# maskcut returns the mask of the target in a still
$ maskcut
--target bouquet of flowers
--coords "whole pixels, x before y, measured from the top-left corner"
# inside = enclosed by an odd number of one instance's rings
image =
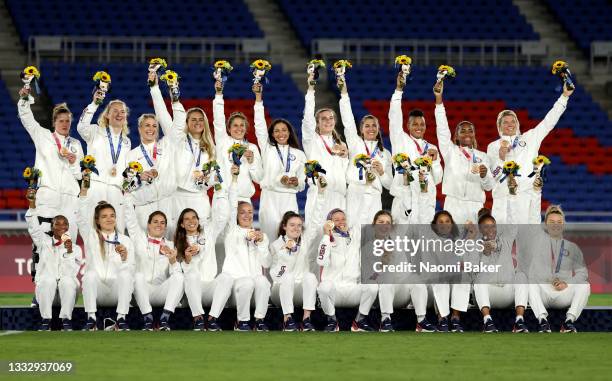
[[[533,165],[533,171],[528,175],[529,179],[535,175],[534,188],[537,191],[541,191],[543,185],[546,180],[546,176],[547,168],[551,163],[550,159],[543,155],[539,155],[532,161]]]
[[[313,76],[312,85],[316,84],[317,81],[319,77],[319,70],[321,69],[325,69],[326,65],[324,61],[319,59],[313,59],[308,63],[307,68],[307,73],[310,77],[311,73]]]
[[[431,170],[433,164],[432,159],[428,156],[424,156],[415,160],[414,164],[418,167],[420,175],[423,175],[423,179],[419,181],[420,187],[422,193],[428,193],[428,174]]]
[[[154,73],[158,71],[161,68],[166,69],[168,65],[164,58],[154,58],[150,60],[148,69],[150,73]],[[153,86],[155,83],[151,81],[148,82],[149,86]]]
[[[28,66],[21,72],[20,76],[24,84],[24,89],[29,90],[32,82],[34,82],[35,90],[38,95],[40,92],[38,82],[40,78],[40,73],[38,69],[34,66]],[[27,95],[22,98],[24,99],[28,99]]]
[[[110,90],[111,76],[107,72],[103,71],[99,71],[94,74],[93,79],[95,86],[93,92],[99,91],[105,96]],[[101,99],[96,101],[96,104],[100,105],[104,101]]]
[[[254,84],[257,84],[261,82],[262,78],[264,78],[268,71],[270,71],[272,67],[270,63],[267,60],[260,59],[253,61],[250,66],[253,71],[254,80]],[[265,82],[268,83],[267,77]]]
[[[569,65],[566,62],[558,60],[552,65],[552,69],[551,71],[553,75],[557,75],[561,78],[562,82],[566,84],[566,85],[569,90],[574,90],[575,86],[571,77],[571,73],[569,69]]]
[[[177,101],[180,95],[179,84],[179,75],[175,72],[171,70],[166,70],[164,74],[160,78],[160,80],[165,81],[170,91],[170,95],[173,102]]]
[[[122,185],[123,191],[129,192],[133,191],[137,189],[141,186],[142,182],[139,175],[143,172],[143,168],[141,164],[137,161],[133,161],[128,163],[128,167],[123,171],[123,176],[124,180]]]
[[[359,170],[359,180],[363,180],[363,173],[365,170],[366,176],[366,182],[369,183],[374,182],[375,176],[371,171],[371,159],[369,155],[363,154],[359,154],[354,157],[353,163]]]
[[[352,68],[352,64],[350,61],[346,60],[339,60],[335,62],[334,62],[333,66],[334,72],[336,76],[336,80],[340,82],[344,82],[345,78],[346,70],[348,68]]]
[[[235,143],[228,149],[228,153],[231,155],[232,163],[239,167],[241,166],[241,159],[244,154],[248,148],[247,146],[239,143]]]
[[[203,174],[208,175],[214,171],[215,173],[216,180],[214,185],[214,189],[219,191],[222,187],[223,180],[220,171],[220,167],[217,162],[213,160],[213,161],[208,162],[203,164],[202,168]]]
[[[452,79],[456,77],[456,73],[453,67],[446,65],[442,65],[438,67],[437,78],[437,83],[443,82],[444,80],[448,78]]]
[[[518,171],[520,167],[515,161],[509,161],[504,163],[502,170],[503,175],[499,182],[503,182],[507,178],[512,179],[519,176]],[[510,181],[508,183],[509,193],[512,195],[516,195],[516,185],[512,185]]]
[[[310,160],[305,163],[304,172],[306,176],[306,183],[310,177],[313,184],[316,184],[316,181],[319,180],[320,186],[324,189],[327,185],[327,183],[323,177],[320,178],[320,174],[326,174],[326,172],[316,160]]]
[[[213,76],[216,81],[226,82],[229,74],[233,69],[233,68],[229,62],[225,60],[219,60],[214,63],[213,74]]]
[[[80,162],[80,166],[83,177],[83,184],[85,188],[90,188],[90,175],[92,172],[99,175],[98,170],[95,165],[96,161],[92,155],[86,155]]]
[[[399,153],[392,156],[392,161],[395,165],[395,171],[398,173],[403,175],[403,184],[407,186],[410,182],[415,181],[410,171],[412,168],[410,159],[408,155],[404,153]]]
[[[42,172],[38,169],[34,167],[26,167],[23,173],[23,177],[26,181],[28,184],[28,189],[38,189],[38,181],[41,176],[42,178]]]
[[[408,78],[411,72],[411,67],[412,61],[411,57],[404,55],[400,55],[395,58],[395,68],[400,67],[400,74],[401,72],[404,80],[404,81]]]

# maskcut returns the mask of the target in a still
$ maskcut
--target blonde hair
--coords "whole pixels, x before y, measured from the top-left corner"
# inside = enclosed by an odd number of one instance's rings
[[[186,122],[185,133],[189,134],[188,127],[188,121],[191,114],[195,112],[199,112],[203,115],[204,119],[204,129],[200,137],[199,144],[201,151],[205,151],[208,155],[210,160],[214,160],[215,156],[215,146],[210,129],[209,122],[206,114],[203,109],[198,107],[194,107],[187,110],[186,115]]]
[[[502,131],[501,126],[503,117],[508,116],[510,116],[514,118],[516,122],[517,126],[517,134],[520,134],[520,124],[517,116],[515,112],[511,110],[503,110],[498,114],[497,119],[497,126],[498,132],[500,136],[502,135]]]
[[[249,122],[244,113],[237,111],[235,111],[230,114],[226,126],[226,131],[229,135],[230,127],[231,125],[235,118],[242,118],[245,124],[245,129],[248,130],[249,126]]]
[[[113,104],[120,104],[124,107],[126,114],[124,123],[122,127],[122,133],[125,137],[129,135],[128,120],[129,113],[129,109],[125,102],[120,100],[116,99],[109,102],[103,111],[100,115],[97,122],[98,126],[105,128],[109,127],[109,119],[108,114],[109,116],[110,109]]]
[[[60,114],[66,113],[68,114],[71,121],[72,121],[73,117],[72,113],[68,107],[67,103],[64,103],[66,102],[55,105],[52,112],[52,119],[53,125]]]
[[[327,111],[331,112],[334,117],[334,120],[337,120],[337,115],[333,109],[329,108],[321,108],[315,112],[316,126],[315,130],[317,134],[320,134],[319,123],[319,115],[323,112]],[[332,137],[335,143],[338,144],[342,143],[342,140],[339,133],[337,131],[335,125],[332,131]]]
[[[565,222],[565,214],[560,205],[549,205],[545,212],[544,222],[545,221],[546,222],[550,214],[557,214],[561,216],[563,219],[564,224]]]
[[[157,118],[155,114],[147,113],[145,113],[140,115],[137,121],[138,128],[141,129],[142,125],[146,119],[154,119],[157,124],[157,126],[156,137],[159,138],[159,126]]]

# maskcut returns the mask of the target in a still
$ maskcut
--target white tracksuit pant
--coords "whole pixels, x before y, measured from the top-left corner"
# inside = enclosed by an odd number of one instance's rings
[[[91,185],[88,191],[87,197],[89,200],[89,205],[96,206],[99,201],[105,201],[111,204],[115,208],[117,229],[122,235],[125,231],[125,225],[123,201],[124,198],[121,189],[115,185],[110,185],[97,181],[91,181]],[[121,176],[120,172],[117,176]]]
[[[351,224],[372,224],[373,220],[375,214],[382,209],[381,194],[373,190],[369,193],[364,193],[360,188],[353,188],[349,186],[347,190],[346,213],[347,221]]]
[[[62,277],[59,281],[52,277],[37,277],[36,282],[35,294],[39,305],[40,314],[43,319],[52,319],[52,308],[56,295],[59,289],[59,295],[61,307],[59,317],[61,319],[72,319],[72,314],[76,299],[76,295],[79,287],[76,279],[67,277]]]
[[[285,315],[294,313],[294,303],[302,306],[304,310],[315,310],[317,286],[318,282],[315,275],[311,273],[305,273],[301,282],[296,282],[293,273],[285,273],[279,280],[273,284],[271,292],[271,299],[274,304],[282,307],[283,314]]]
[[[296,194],[294,193],[277,192],[267,189],[263,189],[261,192],[258,218],[261,229],[272,243],[278,236],[279,225],[285,212],[290,211],[299,212]]]
[[[471,286],[470,284],[433,284],[432,287],[434,297],[435,305],[440,316],[444,317],[450,315],[450,308],[458,311],[465,312],[467,311]],[[450,307],[449,304],[449,299],[450,301]]]
[[[494,308],[506,308],[512,306],[517,307],[521,306],[526,307],[528,302],[529,286],[526,284],[507,284],[503,285],[489,284],[474,284],[474,292],[477,304],[480,309],[485,307]]]
[[[547,307],[558,308],[569,308],[567,314],[572,316],[576,319],[578,319],[582,311],[587,304],[590,293],[590,284],[568,284],[567,288],[561,291],[557,291],[551,284],[529,284],[529,302],[536,318],[546,318],[548,314],[546,310]]]
[[[359,307],[359,311],[362,315],[367,316],[378,294],[379,285],[375,284],[363,284],[335,283],[331,281],[324,281],[319,284],[318,291],[319,297],[323,311],[326,315],[331,316],[335,315],[335,307]]]
[[[184,279],[183,274],[179,272],[175,272],[161,284],[153,284],[146,281],[143,273],[136,273],[135,277],[134,294],[136,301],[142,314],[144,315],[152,312],[152,306],[158,307],[163,306],[164,310],[173,312],[180,301],[184,291]]]
[[[417,317],[426,315],[427,299],[428,295],[426,285],[422,284],[381,284],[379,287],[379,301],[381,313],[385,313],[392,314],[394,311],[394,307],[403,308],[412,302]]]
[[[265,276],[259,275],[250,277],[234,278],[226,273],[221,273],[216,277],[217,284],[215,288],[212,305],[209,315],[215,317],[219,317],[231,294],[234,300],[237,311],[237,317],[239,321],[250,321],[250,312],[251,300],[254,295],[255,302],[255,310],[254,317],[257,319],[263,319],[267,312],[270,293],[270,283]]]
[[[42,217],[53,218],[58,215],[63,215],[68,219],[69,225],[69,232],[70,236],[76,238],[78,234],[78,226],[76,216],[76,212],[78,208],[78,199],[76,195],[60,193],[47,187],[42,187],[37,191],[36,198],[37,214]]]
[[[483,207],[483,203],[479,202],[463,200],[458,199],[451,196],[447,195],[445,199],[444,206],[444,210],[448,211],[452,215],[454,220],[456,224],[461,225],[465,224],[467,221],[471,221],[472,223],[476,224],[478,220],[478,211]]]
[[[119,314],[128,314],[131,299],[134,287],[134,278],[132,274],[127,271],[120,271],[117,275],[116,279],[103,282],[95,271],[88,271],[84,276],[82,280],[84,307],[86,313],[95,313],[97,310],[97,305],[106,307],[117,306],[116,312]]]
[[[497,198],[493,198],[492,214],[498,224],[526,224],[532,222],[529,217],[533,215],[532,207],[533,208],[532,202],[533,200],[532,193],[528,191],[523,191],[521,192],[517,192],[517,195],[509,195],[505,197]],[[511,211],[507,210],[511,207]]]
[[[321,210],[324,216],[331,210],[337,208],[344,210],[346,210],[346,198],[345,194],[328,189],[326,191],[325,200]],[[312,213],[314,213],[315,207],[317,200],[318,195],[318,191],[316,187],[310,186],[307,192],[307,197],[305,207],[305,224],[307,227],[312,217]]]
[[[184,282],[185,294],[193,317],[205,314],[203,306],[210,306],[212,302],[217,285],[218,284],[217,279],[209,282],[205,282],[201,280],[201,276],[199,271],[190,271],[184,274]]]

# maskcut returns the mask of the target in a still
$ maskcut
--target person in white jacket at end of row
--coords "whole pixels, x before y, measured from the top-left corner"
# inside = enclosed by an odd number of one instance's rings
[[[262,165],[260,153],[256,145],[248,141],[246,136],[249,125],[246,116],[241,112],[232,112],[226,122],[224,107],[223,88],[223,83],[220,81],[215,81],[215,97],[213,101],[213,122],[215,134],[216,148],[216,153],[222,172],[223,178],[229,179],[233,176],[232,167],[235,165],[239,167],[238,182],[238,200],[251,203],[251,198],[255,193],[255,189],[254,182],[260,183],[262,175]],[[246,150],[240,159],[227,151],[235,144],[246,146]],[[213,207],[215,207],[214,200],[213,201]]]
[[[93,96],[93,100],[84,110],[77,125],[77,130],[82,139],[87,143],[87,154],[95,157],[98,174],[92,173],[91,178],[91,189],[87,192],[92,206],[101,201],[107,201],[116,211],[117,231],[122,234],[125,230],[122,187],[123,180],[122,173],[127,166],[127,159],[128,153],[131,149],[131,142],[129,138],[128,121],[129,110],[126,104],[120,100],[111,100],[100,115],[96,124],[91,123],[94,115],[105,96],[102,92],[96,91]]]
[[[394,218],[399,223],[404,223],[409,215],[409,222],[424,224],[431,222],[435,213],[437,192],[436,186],[442,182],[443,172],[437,147],[424,139],[426,128],[424,113],[417,109],[410,111],[407,125],[409,132],[405,132],[403,128],[402,95],[406,83],[402,73],[398,73],[396,84],[396,89],[390,101],[389,116],[389,131],[393,154],[406,153],[414,164],[415,159],[428,155],[432,161],[431,172],[427,174],[427,192],[417,191],[428,194],[426,198],[420,196],[414,197],[415,191],[411,192],[412,196],[409,200],[403,200],[404,194],[393,194],[394,198],[392,209]],[[417,186],[415,177],[415,184],[411,187]]]
[[[378,294],[379,288],[377,284],[361,284],[361,224],[348,225],[345,212],[338,208],[329,212],[323,228],[324,233],[319,245],[316,261],[320,268],[320,283],[318,289],[319,297],[323,311],[327,317],[326,332],[337,332],[339,328],[335,313],[335,307],[353,307],[358,306],[358,312],[351,326],[351,332],[374,331],[374,329],[368,322],[368,316],[371,308]],[[361,207],[367,208],[368,204]]]
[[[326,197],[326,205],[322,208],[325,214],[335,208],[346,209],[346,173],[349,164],[348,153],[348,148],[341,138],[336,129],[337,117],[335,112],[330,108],[320,108],[315,113],[315,82],[313,73],[308,78],[308,88],[305,98],[305,103],[302,124],[302,144],[307,159],[317,161],[326,172],[325,177],[327,184]],[[318,195],[317,184],[309,184],[305,208],[305,222],[308,226],[315,207]]]
[[[263,171],[263,176],[260,184],[262,188],[259,207],[259,221],[262,231],[271,239],[276,239],[279,223],[287,211],[298,213],[297,193],[305,189],[304,172],[304,166],[306,159],[304,152],[300,149],[296,134],[292,125],[286,119],[275,119],[267,128],[262,94],[264,86],[260,83],[252,86],[256,98],[254,106],[254,119],[255,131],[262,159]]]
[[[346,211],[349,224],[356,223],[367,224],[371,223],[376,212],[382,209],[382,195],[383,187],[389,189],[393,180],[393,175],[391,165],[391,153],[384,148],[382,136],[378,119],[372,115],[366,115],[361,119],[358,132],[353,114],[345,80],[340,78],[336,83],[341,93],[339,105],[342,122],[344,126],[344,133],[348,147],[350,164],[349,162],[346,175],[348,185],[346,201]],[[364,170],[358,168],[354,163],[355,156],[361,154],[367,155],[371,161],[371,172],[375,177],[373,181],[369,181]],[[361,208],[363,204],[372,205],[367,209]]]
[[[492,191],[493,201],[492,212],[498,223],[503,224],[509,223],[522,224],[539,224],[541,220],[540,209],[531,204],[539,205],[542,193],[534,191],[534,183],[535,177],[529,179],[528,175],[533,167],[532,161],[537,157],[541,144],[545,138],[553,129],[566,109],[568,101],[574,90],[570,90],[564,85],[562,94],[545,117],[537,126],[522,134],[520,130],[520,125],[516,113],[510,110],[504,110],[499,113],[497,119],[497,127],[500,138],[488,145],[487,150],[491,167],[492,173],[496,180],[501,180],[503,175],[502,170],[505,162],[514,161],[520,166],[519,177],[515,177],[517,184],[517,195],[510,195],[507,183],[497,181]],[[508,211],[511,206],[516,210]]]
[[[173,166],[170,170],[175,172],[175,178],[167,177],[167,181],[175,181],[175,188],[171,197],[172,201],[172,214],[167,215],[170,220],[170,225],[166,232],[168,238],[173,236],[177,218],[185,208],[191,208],[197,212],[198,216],[204,220],[209,220],[211,204],[207,192],[210,187],[206,182],[202,170],[203,165],[215,159],[215,147],[207,116],[203,109],[195,106],[185,111],[177,96],[172,98],[172,116],[168,111],[161,92],[157,74],[149,73],[149,83],[154,84],[149,88],[155,112],[164,135],[164,144],[173,151],[163,159],[173,159]]]
[[[273,283],[271,293],[272,302],[276,305],[281,307],[284,315],[283,324],[283,331],[297,331],[298,327],[293,318],[294,308],[294,302],[303,306],[303,312],[301,330],[307,332],[315,330],[310,317],[315,308],[318,281],[315,275],[310,271],[311,265],[311,258],[310,254],[314,245],[318,244],[317,238],[320,234],[320,228],[323,223],[323,207],[325,203],[325,188],[319,187],[320,194],[317,201],[312,220],[310,225],[304,226],[304,219],[298,213],[291,211],[285,213],[278,227],[277,239],[270,244],[271,265],[270,273]]]
[[[43,231],[38,221],[38,213],[36,203],[37,189],[28,189],[26,196],[29,202],[29,208],[25,216],[28,226],[28,230],[33,242],[40,251],[40,260],[35,279],[35,294],[37,299],[42,320],[39,330],[44,331],[51,330],[52,308],[59,290],[59,300],[61,307],[59,317],[62,321],[62,330],[67,331],[72,331],[72,314],[79,286],[77,275],[81,265],[82,255],[80,247],[74,243],[73,239],[69,232],[69,222],[65,216],[61,215],[54,216],[52,221],[50,235]]]
[[[262,231],[253,229],[253,207],[249,202],[243,201],[238,202],[238,195],[233,193],[239,191],[238,174],[240,169],[236,164],[231,167],[232,177],[232,183],[230,191],[231,216],[226,229],[224,241],[225,257],[221,273],[217,276],[211,308],[209,314],[208,324],[209,330],[215,331],[220,330],[217,320],[225,306],[230,296],[232,296],[237,310],[237,323],[234,330],[244,332],[252,330],[250,323],[250,309],[252,297],[254,298],[255,310],[254,314],[255,322],[255,330],[260,332],[269,330],[264,320],[267,312],[271,285],[265,274],[265,269],[270,268],[269,240]]]
[[[434,86],[436,130],[440,152],[445,164],[442,186],[442,192],[445,196],[444,207],[453,217],[456,223],[462,225],[469,221],[475,223],[478,218],[478,214],[486,199],[485,191],[490,191],[494,185],[494,180],[489,169],[489,159],[486,153],[478,150],[474,123],[463,121],[458,124],[453,139],[450,132],[445,107],[442,102],[443,82],[439,82]]]
[[[194,330],[203,331],[207,328],[204,319],[204,306],[210,307],[213,301],[213,296],[218,284],[216,277],[218,273],[215,246],[217,239],[227,226],[230,215],[230,203],[227,196],[236,198],[237,189],[230,189],[229,192],[222,192],[217,195],[216,207],[211,220],[201,220],[195,210],[187,208],[182,211],[177,222],[177,228],[175,234],[175,243],[181,268],[185,278],[185,293],[194,321]],[[214,324],[209,324],[208,329],[213,331],[217,329]],[[231,182],[227,182],[225,186],[231,186]]]
[[[79,200],[79,208],[77,214],[80,234],[84,242],[86,262],[84,275],[82,281],[84,307],[87,314],[87,321],[84,330],[91,331],[97,330],[96,312],[98,306],[116,306],[117,318],[113,328],[120,331],[130,330],[125,318],[129,311],[130,302],[134,288],[135,260],[135,251],[131,239],[119,231],[117,223],[117,214],[115,208],[109,203],[101,201],[94,205],[88,195],[88,188],[84,187],[85,180],[82,184]]]
[[[565,214],[559,205],[550,205],[545,212],[544,227],[537,231],[531,247],[532,262],[529,271],[529,303],[539,323],[539,332],[551,332],[548,316],[547,308],[568,308],[565,319],[560,328],[560,333],[574,333],[578,331],[574,324],[587,304],[590,293],[590,285],[588,279],[588,270],[585,265],[582,251],[577,244],[563,237],[563,233],[565,226]]]
[[[159,323],[159,329],[163,331],[170,330],[168,321],[182,297],[184,292],[184,277],[177,259],[177,254],[172,241],[165,239],[167,227],[167,215],[161,211],[154,211],[148,217],[146,230],[141,228],[135,208],[132,195],[128,194],[125,201],[125,214],[127,231],[135,249],[136,263],[136,270],[134,288],[134,296],[143,317],[144,323],[143,330],[152,331],[154,327],[152,311],[153,306],[158,307],[163,306],[163,311]]]
[[[37,200],[37,215],[44,218],[52,218],[57,215],[61,215],[68,219],[70,236],[77,238],[76,212],[78,205],[79,186],[77,181],[81,179],[81,173],[79,164],[84,155],[80,141],[70,136],[70,131],[73,115],[65,103],[56,105],[53,109],[52,115],[53,131],[43,128],[35,119],[30,106],[34,101],[29,90],[23,89],[18,92],[21,98],[18,102],[18,113],[22,124],[30,136],[36,149],[35,167],[43,172],[39,180],[39,188],[36,196]],[[22,98],[28,95],[28,99]]]

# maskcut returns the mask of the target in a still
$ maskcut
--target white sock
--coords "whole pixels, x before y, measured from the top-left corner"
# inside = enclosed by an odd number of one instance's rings
[[[96,320],[96,313],[94,312],[89,312],[88,314],[88,318],[92,318],[92,319]]]
[[[381,321],[384,321],[385,319],[389,319],[391,318],[391,314],[387,313],[381,313]]]
[[[517,315],[515,319],[515,322],[518,322],[520,320],[524,320],[522,315]]]
[[[420,323],[424,320],[426,316],[424,315],[417,315],[417,321]]]
[[[491,316],[487,314],[487,316],[486,314],[483,318],[483,322],[486,323],[488,319],[489,321],[491,318]]]

